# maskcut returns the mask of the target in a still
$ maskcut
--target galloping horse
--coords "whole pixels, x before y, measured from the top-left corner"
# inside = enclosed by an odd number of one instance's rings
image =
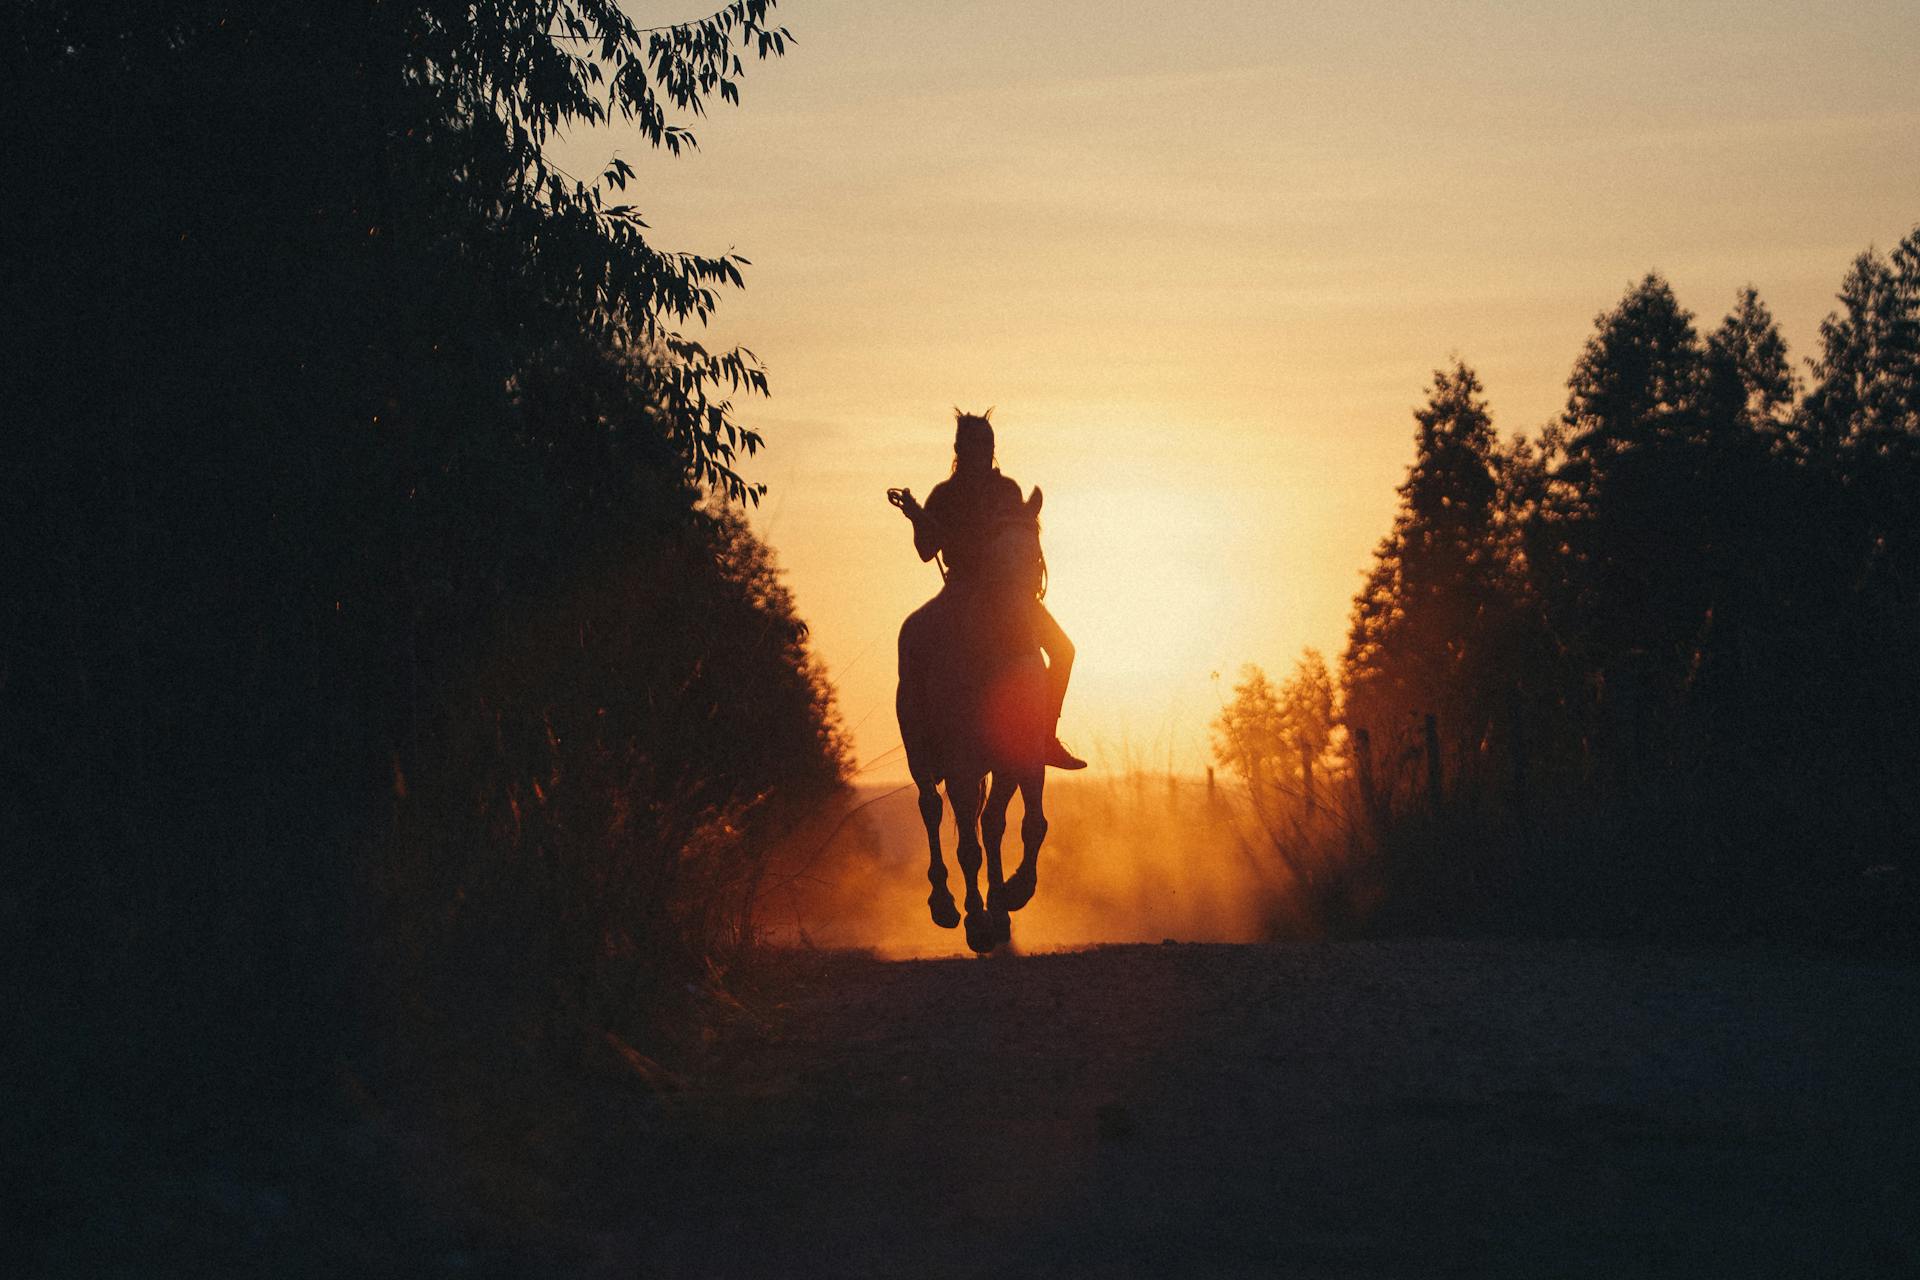
[[[945,929],[961,924],[941,852],[942,782],[958,825],[957,858],[965,879],[966,939],[976,953],[986,953],[1010,939],[1010,913],[1029,903],[1036,889],[1037,855],[1048,826],[1044,813],[1045,749],[1053,733],[1047,686],[1031,605],[1040,590],[1043,573],[1035,502],[1022,516],[1001,522],[987,541],[987,571],[966,587],[952,584],[907,619],[900,632],[896,709],[910,773],[917,787],[930,850],[928,904],[933,922]],[[1011,878],[1003,874],[1000,848],[1014,791],[1023,796],[1022,863]],[[983,902],[978,881],[984,837],[988,890]]]

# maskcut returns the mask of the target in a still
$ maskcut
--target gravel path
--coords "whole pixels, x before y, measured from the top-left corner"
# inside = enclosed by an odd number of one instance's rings
[[[1022,1276],[1269,1275],[1336,1276],[1920,1275],[1920,970],[1774,952],[1689,953],[1628,946],[1413,941],[1375,944],[1126,946],[1063,954],[901,963],[846,956],[807,962],[776,1003],[768,1032],[700,1087],[665,1097],[656,1135],[671,1172],[672,1199],[611,1248],[649,1276]]]

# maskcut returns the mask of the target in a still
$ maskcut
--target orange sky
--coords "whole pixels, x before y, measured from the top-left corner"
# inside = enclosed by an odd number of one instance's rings
[[[570,138],[556,158],[584,177],[616,149],[640,168],[639,204],[663,247],[742,252],[755,263],[708,339],[751,346],[769,366],[774,398],[743,409],[771,446],[748,470],[771,487],[755,522],[776,549],[840,696],[868,782],[903,778],[891,705],[897,622],[939,585],[883,491],[904,484],[924,496],[949,462],[953,407],[994,408],[1003,470],[1045,490],[1051,605],[1080,648],[1062,736],[1096,762],[1201,768],[1219,691],[1248,660],[1283,671],[1307,643],[1338,655],[1352,592],[1390,518],[1411,446],[1411,413],[1434,366],[1457,354],[1481,372],[1502,434],[1534,429],[1562,405],[1564,380],[1594,317],[1647,269],[1661,270],[1708,326],[1751,281],[1803,357],[1851,255],[1894,242],[1920,218],[1920,46],[1912,0],[1831,7],[1773,3],[1225,4],[788,2],[777,12],[800,41],[784,60],[749,68],[741,106],[695,124],[703,150],[677,162],[651,156],[637,140],[598,134]],[[649,22],[685,16],[629,5]]]

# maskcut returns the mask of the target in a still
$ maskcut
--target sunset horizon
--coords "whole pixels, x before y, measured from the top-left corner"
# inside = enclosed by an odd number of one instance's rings
[[[1210,725],[1244,663],[1283,673],[1307,646],[1336,659],[1346,642],[1353,600],[1412,460],[1413,417],[1433,370],[1460,358],[1483,377],[1499,435],[1534,435],[1565,410],[1567,373],[1601,315],[1650,270],[1665,276],[1704,334],[1751,284],[1778,320],[1801,376],[1848,263],[1862,250],[1891,248],[1920,219],[1920,109],[1895,79],[1862,73],[1903,56],[1901,5],[1865,6],[1841,34],[1789,6],[1607,5],[1516,22],[1497,6],[1373,5],[1363,18],[1231,3],[1184,11],[1180,22],[1141,8],[965,4],[909,14],[849,3],[812,9],[793,51],[746,86],[743,104],[694,122],[701,149],[669,161],[597,129],[562,139],[562,166],[588,176],[618,153],[639,167],[649,222],[668,243],[747,256],[746,287],[724,298],[712,339],[749,346],[767,365],[772,398],[740,407],[768,444],[746,469],[769,490],[751,520],[777,552],[852,731],[861,778],[906,779],[892,718],[894,634],[902,617],[940,587],[882,492],[903,485],[923,494],[950,466],[953,409],[994,406],[1002,471],[1045,492],[1050,603],[1083,649],[1061,731],[1108,770],[1142,764],[1197,776],[1211,764]],[[908,77],[888,61],[895,46],[937,54],[944,72]],[[738,206],[731,193],[751,187],[774,198]],[[1120,601],[1137,602],[1140,625],[1115,617]]]
[[[0,1033],[20,1068],[0,1144],[22,1275],[1001,1279],[1920,1275],[1920,376],[1920,30],[1914,0],[1270,3],[1113,0],[334,0],[17,0],[9,8],[10,185],[0,295],[12,347],[1,474],[0,919],[13,946]]]

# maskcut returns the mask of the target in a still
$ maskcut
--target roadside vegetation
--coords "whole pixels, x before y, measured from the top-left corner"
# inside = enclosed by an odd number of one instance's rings
[[[11,15],[16,201],[5,286],[15,365],[0,480],[10,602],[0,619],[0,839],[11,855],[0,911],[19,957],[5,1037],[35,1068],[9,1123],[10,1194],[79,1265],[103,1265],[254,1231],[257,1185],[210,1171],[252,1143],[323,1141],[319,1114],[367,1124],[400,1097],[508,1098],[588,1062],[643,1083],[698,1035],[744,932],[767,850],[798,814],[840,789],[848,758],[830,693],[771,558],[741,517],[759,492],[740,469],[761,444],[740,407],[768,387],[751,353],[703,347],[699,327],[743,277],[744,260],[651,244],[632,164],[576,176],[553,167],[546,147],[561,131],[599,125],[673,155],[695,144],[686,125],[789,43],[767,0],[739,0],[696,22],[644,29],[612,1],[245,6],[28,0]],[[169,1201],[130,1203],[131,1225],[97,1212],[131,1182]],[[221,1218],[222,1176],[243,1186],[232,1222]]]
[[[1704,334],[1661,276],[1649,274],[1599,317],[1569,379],[1567,409],[1538,432],[1499,439],[1480,378],[1462,362],[1439,370],[1415,419],[1415,450],[1396,517],[1355,600],[1348,647],[1332,667],[1310,650],[1280,683],[1249,667],[1216,725],[1217,759],[1240,780],[1268,845],[1299,888],[1292,900],[1322,927],[1346,930],[1463,930],[1912,943],[1919,904],[1913,850],[1920,814],[1920,669],[1912,657],[1920,604],[1920,228],[1886,254],[1863,252],[1847,270],[1815,355],[1796,371],[1771,314],[1751,288]]]

